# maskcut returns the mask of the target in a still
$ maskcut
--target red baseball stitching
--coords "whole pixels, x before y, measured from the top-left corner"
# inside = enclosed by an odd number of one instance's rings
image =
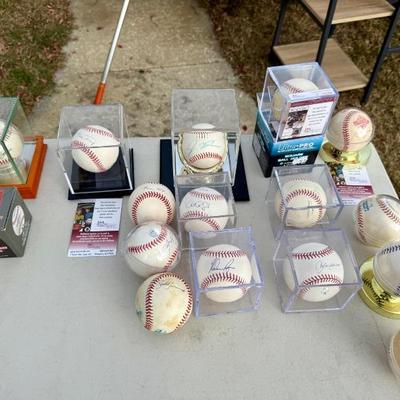
[[[173,218],[173,213],[172,206],[167,197],[163,194],[159,192],[155,191],[147,191],[137,196],[132,205],[131,214],[132,219],[137,226],[138,222],[137,217],[137,212],[141,202],[145,200],[150,198],[154,198],[161,201],[165,205],[167,214],[167,224],[171,223]]]
[[[167,277],[172,277],[176,278],[184,284],[186,289],[188,293],[188,304],[186,308],[185,312],[181,320],[175,329],[175,330],[183,325],[186,321],[190,315],[192,308],[192,296],[191,291],[188,285],[180,278],[176,275],[172,273],[163,273],[152,280],[149,285],[146,291],[145,300],[145,325],[144,325],[146,329],[151,330],[154,321],[153,316],[153,312],[152,299],[154,292],[155,285],[161,280]]]
[[[106,169],[99,158],[98,157],[85,143],[79,140],[73,140],[72,144],[72,148],[77,150],[81,150],[84,154],[88,156],[93,163],[101,170],[99,171],[105,171]]]
[[[321,219],[323,211],[322,204],[322,200],[318,193],[315,192],[308,189],[296,189],[288,194],[285,199],[287,204],[289,204],[291,200],[298,196],[304,196],[309,197],[315,201],[320,207],[316,210],[318,210],[318,214],[317,221]],[[279,209],[281,219],[282,218],[284,213],[285,208],[283,200],[281,198]]]
[[[216,159],[220,162],[222,161],[222,157],[220,154],[212,152],[202,152],[204,153],[200,153],[196,154],[189,159],[188,162],[191,164],[203,159],[207,159],[211,158],[212,159]]]
[[[181,320],[175,329],[176,330],[184,325],[190,316],[190,315],[192,311],[193,300],[192,299],[191,289],[190,288],[186,282],[182,280],[188,293],[188,303],[184,314]]]
[[[329,248],[328,246],[321,250],[312,251],[308,252],[302,252],[292,253],[292,257],[296,259],[303,260],[308,260],[325,257],[334,253],[334,251],[330,246]]]
[[[365,226],[365,222],[362,210],[360,206],[361,205],[357,206],[356,215],[358,229],[357,231],[362,241],[363,241],[366,243],[367,243],[366,236],[365,238],[364,232]]]
[[[305,91],[301,89],[291,85],[291,84],[285,82],[283,85],[289,92],[290,93],[301,93]]]
[[[205,200],[225,200],[225,197],[221,194],[217,192],[218,193],[211,193],[203,192],[196,190],[191,190],[193,191],[189,192],[192,196]]]
[[[343,151],[347,151],[350,144],[350,135],[349,126],[350,120],[352,116],[358,113],[358,111],[354,110],[352,110],[347,113],[343,121],[342,129],[343,135],[344,146]]]
[[[167,235],[167,230],[163,225],[158,236],[149,242],[140,245],[134,246],[130,246],[126,249],[129,253],[138,254],[151,249],[160,244],[166,239]]]
[[[90,132],[93,133],[97,134],[101,136],[104,136],[116,139],[112,132],[89,125],[90,126],[86,126],[85,129]]]
[[[387,206],[387,205],[382,199],[378,198],[377,201],[378,204],[381,209],[387,217],[397,224],[400,224],[400,217],[391,209]]]
[[[339,284],[340,284],[344,281],[337,276],[332,274],[323,274],[319,275],[313,276],[303,281],[301,285],[318,285],[326,283]],[[306,287],[301,290],[300,295],[303,295],[313,288],[311,287]]]
[[[190,210],[185,213],[182,216],[183,219],[190,218],[200,218],[202,222],[206,223],[216,231],[222,230],[221,229],[221,227],[215,219],[209,217],[205,212],[193,210]]]
[[[228,282],[236,285],[240,285],[245,284],[243,278],[235,274],[227,272],[218,272],[207,276],[202,282],[201,284],[201,288],[204,289],[208,288],[211,284],[215,283],[224,282]],[[240,288],[243,293],[247,293],[245,288]]]
[[[215,258],[236,258],[240,257],[247,256],[246,252],[243,251],[239,249],[237,250],[207,250],[202,254],[205,256]]]
[[[392,245],[383,249],[380,254],[384,255],[391,254],[396,252],[400,252],[400,244],[394,244],[396,245]]]
[[[196,135],[199,139],[207,139],[208,135],[210,134],[219,133],[215,131],[193,131],[189,133]]]
[[[166,264],[163,269],[163,272],[167,272],[174,264],[177,258],[179,251],[178,253],[178,248],[175,248],[175,249],[170,256],[166,263]]]

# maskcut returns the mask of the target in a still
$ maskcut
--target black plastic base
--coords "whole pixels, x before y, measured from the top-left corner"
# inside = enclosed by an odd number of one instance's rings
[[[175,194],[173,172],[173,165],[171,141],[170,139],[160,139],[160,183],[166,186]],[[239,150],[239,155],[237,163],[237,167],[234,186],[233,185],[232,190],[235,201],[248,201],[250,200],[242,153],[241,148]]]
[[[73,187],[75,193],[73,194],[69,189],[68,194],[68,200],[96,198],[118,198],[128,195],[133,191],[130,188],[129,182],[121,152],[116,162],[110,170],[102,173],[92,173],[82,169],[74,161],[73,164],[71,178],[71,182],[74,182]],[[129,149],[129,159],[132,185],[134,188],[134,164],[133,149]]]

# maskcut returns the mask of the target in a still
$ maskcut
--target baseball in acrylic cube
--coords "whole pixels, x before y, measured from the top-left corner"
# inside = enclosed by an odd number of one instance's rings
[[[194,301],[194,312],[196,317],[238,312],[255,311],[260,306],[264,284],[264,280],[260,263],[258,258],[251,227],[242,227],[213,232],[190,232],[190,247],[189,254],[191,266],[191,272]]]
[[[189,248],[189,232],[214,232],[229,228],[235,227],[237,218],[236,209],[229,177],[228,173],[218,173],[216,174],[198,174],[178,176],[175,177],[175,188],[177,215],[178,230],[183,250]]]
[[[58,133],[57,152],[70,192],[70,199],[77,198],[100,197],[115,197],[129,194],[133,188],[127,145],[127,133],[124,116],[124,110],[120,103],[105,105],[75,105],[62,107]]]
[[[362,285],[359,269],[346,234],[340,229],[326,228],[328,229],[296,230],[285,230],[280,239],[273,258],[275,278],[283,312],[304,312],[343,310]]]
[[[238,158],[241,132],[240,127],[239,114],[234,89],[173,89],[171,99],[171,138],[174,176],[188,174],[205,174],[226,172],[232,184],[234,183]]]
[[[269,184],[266,200],[270,223],[274,237],[279,240],[283,230],[298,229],[307,229],[320,226],[328,226],[337,219],[343,208],[343,203],[338,193],[328,168],[325,164],[316,164],[314,165],[290,166],[274,167]]]

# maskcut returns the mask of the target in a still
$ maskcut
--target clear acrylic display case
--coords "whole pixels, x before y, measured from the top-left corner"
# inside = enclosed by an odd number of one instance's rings
[[[239,114],[236,102],[235,91],[231,89],[174,89],[172,93],[171,106],[171,129],[174,176],[195,173],[204,173],[227,172],[232,184],[234,183],[240,142],[240,129]],[[205,154],[209,154],[207,158],[200,158]]]
[[[347,235],[340,229],[327,228],[321,229],[290,231],[284,231],[280,239],[273,258],[275,278],[283,312],[307,312],[341,310],[345,308],[352,298],[362,286],[358,265],[356,261]],[[341,277],[337,269],[338,260],[336,256],[339,256],[343,267]],[[304,270],[309,267],[309,271],[304,275]],[[334,256],[331,250],[337,253]],[[308,275],[309,279],[303,279]],[[337,279],[338,275],[342,279]]]
[[[289,230],[308,229],[317,226],[327,226],[335,222],[339,216],[343,208],[343,204],[326,164],[316,164],[312,165],[290,166],[274,167],[272,172],[266,197],[266,203],[268,211],[271,228],[275,239],[279,239],[284,229]],[[310,185],[308,181],[316,182],[317,186]]]
[[[190,249],[189,253],[191,266],[191,273],[194,301],[194,313],[196,317],[239,312],[245,312],[257,310],[261,302],[264,286],[264,279],[261,265],[258,258],[251,227],[242,227],[229,229],[213,233],[209,232],[190,232]],[[242,257],[246,256],[251,267],[251,274],[247,284],[235,284],[224,286],[217,284],[212,287],[204,287],[200,281],[197,268],[200,259],[206,250],[218,245],[225,245],[234,246],[242,251]],[[233,274],[235,265],[233,260],[234,254],[232,256],[226,251],[223,257],[216,255],[209,260],[215,273],[217,273],[228,270]],[[208,296],[216,293],[220,296],[229,295],[236,290],[242,291],[241,297],[234,301],[228,302],[219,302],[211,300]]]
[[[70,192],[69,199],[89,197],[93,195],[97,197],[106,196],[122,196],[130,193],[133,189],[127,142],[127,134],[123,106],[118,103],[106,105],[71,105],[63,107],[61,111],[58,134],[57,152]],[[77,141],[77,135],[83,132]]]
[[[215,231],[235,227],[237,220],[237,214],[231,185],[228,173],[215,173],[213,174],[201,174],[181,175],[175,176],[175,189],[177,224],[180,239],[183,251],[189,249],[189,230]]]
[[[20,102],[17,97],[0,97],[0,185],[11,185],[26,184],[35,150],[36,141],[32,134],[31,128]]]
[[[270,67],[267,70],[262,96],[259,105],[259,110],[269,124],[270,130],[277,140],[296,139],[308,136],[324,134],[339,96],[338,91],[317,62]]]

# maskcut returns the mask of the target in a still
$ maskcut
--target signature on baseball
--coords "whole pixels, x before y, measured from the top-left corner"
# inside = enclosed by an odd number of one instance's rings
[[[178,290],[182,292],[185,292],[185,289],[178,286],[173,282],[173,279],[165,279],[162,281],[157,283],[155,287],[157,289],[166,289],[168,290],[173,288]]]
[[[216,144],[214,139],[210,139],[199,143],[195,142],[191,148],[190,146],[189,153],[190,157],[193,153],[197,153],[199,150],[203,150],[205,148],[213,147],[218,149],[219,147],[220,149],[220,145]]]
[[[232,259],[225,262],[224,261],[226,260],[220,260],[222,259],[215,258],[211,263],[210,270],[209,268],[209,273],[212,272],[216,271],[220,271],[227,272],[232,269],[236,269],[232,266],[234,262],[234,260]]]
[[[200,209],[203,211],[204,211],[210,208],[210,203],[206,201],[200,200],[193,200],[188,204],[188,208],[195,208]]]
[[[331,269],[336,270],[339,268],[340,268],[340,264],[335,262],[330,262],[318,261],[315,266],[315,269],[317,273],[325,273],[330,271]]]

